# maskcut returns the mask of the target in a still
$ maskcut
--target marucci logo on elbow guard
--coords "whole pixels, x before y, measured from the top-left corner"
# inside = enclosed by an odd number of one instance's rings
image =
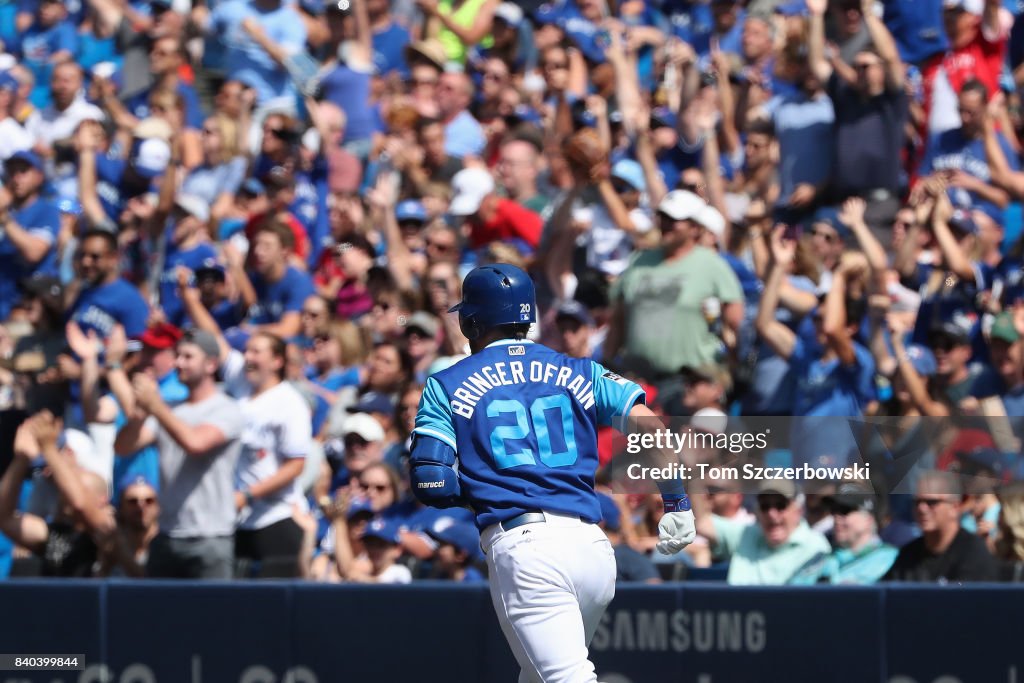
[[[436,481],[432,482],[417,482],[417,488],[422,489],[429,489],[442,488],[446,485],[444,481]]]

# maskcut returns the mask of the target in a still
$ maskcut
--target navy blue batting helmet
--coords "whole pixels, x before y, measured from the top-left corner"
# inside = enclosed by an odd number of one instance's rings
[[[474,340],[490,328],[510,324],[528,324],[536,322],[536,297],[533,282],[524,270],[509,264],[498,263],[477,267],[469,273],[463,283],[462,301],[451,308],[449,312],[459,312],[460,328],[467,339]]]

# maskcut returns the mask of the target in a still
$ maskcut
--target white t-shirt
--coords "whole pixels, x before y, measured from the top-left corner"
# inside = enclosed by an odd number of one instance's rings
[[[33,146],[34,140],[31,134],[13,118],[8,117],[0,121],[0,161],[4,161],[17,152],[28,150]]]
[[[383,571],[377,578],[377,583],[382,584],[407,584],[412,582],[412,576],[410,570],[406,566],[398,564],[394,564]]]
[[[286,461],[295,458],[305,458],[310,449],[312,440],[311,415],[307,402],[289,383],[283,382],[261,394],[241,399],[240,403],[243,419],[241,442],[242,450],[235,476],[236,490],[243,490],[275,474]],[[275,492],[254,500],[252,506],[242,511],[238,526],[242,529],[260,529],[292,516],[293,506],[297,504],[304,509],[306,502],[297,479]]]

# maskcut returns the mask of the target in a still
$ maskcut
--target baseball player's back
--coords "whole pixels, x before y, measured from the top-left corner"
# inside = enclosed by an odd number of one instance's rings
[[[491,596],[501,627],[521,668],[520,682],[592,683],[597,679],[586,649],[613,594],[616,570],[613,548],[599,526],[600,508],[593,489],[598,462],[596,429],[620,415],[654,416],[642,403],[645,394],[637,384],[615,375],[593,361],[569,357],[524,339],[530,324],[536,322],[535,291],[527,273],[507,264],[492,264],[472,270],[463,284],[463,300],[451,310],[459,312],[459,323],[474,352],[472,356],[428,378],[417,415],[410,457],[410,478],[414,494],[427,505],[445,507],[468,505],[474,511],[488,565]],[[692,515],[688,510],[674,513],[687,534],[671,551],[676,552],[692,539]]]
[[[613,416],[625,414],[644,393],[638,385],[608,372],[591,360],[572,358],[526,340],[507,339],[494,342],[481,351],[428,379],[415,431],[448,442],[457,452],[462,493],[475,511],[480,529],[537,510],[575,516],[594,524],[602,518],[593,489],[598,462],[596,431],[600,424],[609,424]]]

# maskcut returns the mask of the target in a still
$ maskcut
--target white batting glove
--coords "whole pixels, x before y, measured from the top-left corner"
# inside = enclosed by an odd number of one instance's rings
[[[696,536],[695,519],[691,510],[668,512],[663,515],[659,524],[659,541],[656,546],[658,552],[665,555],[676,554],[693,542]]]

